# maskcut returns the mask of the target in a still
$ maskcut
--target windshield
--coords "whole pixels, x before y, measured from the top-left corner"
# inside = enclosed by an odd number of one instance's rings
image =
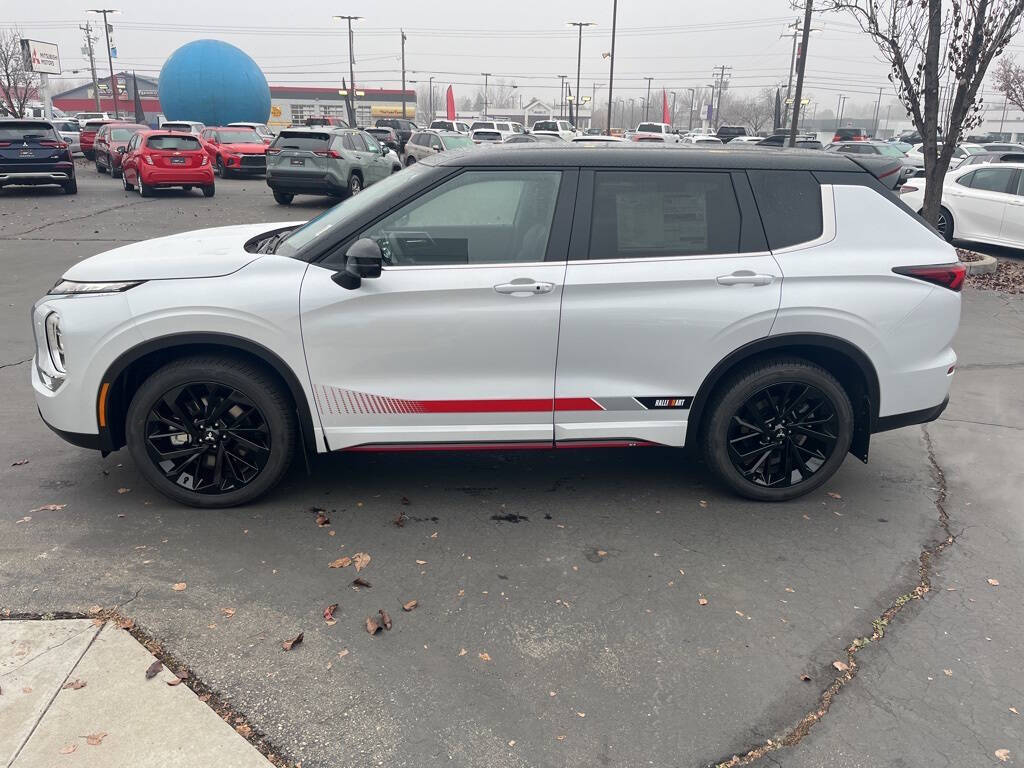
[[[449,130],[453,130],[453,124],[449,121],[435,121],[430,124],[430,128],[435,129]]]
[[[637,131],[640,132],[644,132],[663,133],[662,128],[659,124],[647,123],[643,123],[638,126]]]
[[[469,137],[463,136],[443,136],[441,139],[445,149],[451,150],[473,146],[473,142]]]
[[[986,151],[983,147],[975,146],[967,146],[961,145],[960,149],[969,155],[972,155],[984,153]]]
[[[298,132],[282,131],[272,145],[274,148],[313,151],[323,149],[330,142],[330,135],[326,133],[308,132]]]
[[[905,153],[896,145],[879,145],[878,147],[881,154],[893,157],[904,157]]]
[[[136,132],[147,129],[143,126],[134,126],[127,128],[120,127],[110,129],[110,140],[117,142],[127,142]]]
[[[557,123],[553,121],[539,121],[533,124],[533,130],[538,131],[540,130],[545,131],[557,131],[558,129]]]
[[[151,136],[146,141],[146,146],[151,149],[156,150],[176,150],[191,151],[200,150],[201,146],[199,142],[194,136]]]
[[[400,173],[393,174],[374,184],[365,188],[361,193],[338,204],[316,217],[294,231],[277,247],[276,254],[292,257],[302,248],[330,229],[375,207],[379,201],[401,187],[417,179],[422,175],[431,171],[430,167],[416,163],[409,166]]]
[[[224,131],[218,131],[217,135],[220,141],[225,144],[246,143],[263,144],[262,140],[254,130],[243,130]]]
[[[471,130],[484,129],[488,129],[493,128],[493,122],[477,121],[472,124]]]
[[[187,131],[191,131],[192,127],[189,123],[164,123],[160,128],[164,130]]]
[[[56,129],[60,131],[69,132],[78,132],[79,128],[77,123],[69,122],[61,122],[55,124]]]

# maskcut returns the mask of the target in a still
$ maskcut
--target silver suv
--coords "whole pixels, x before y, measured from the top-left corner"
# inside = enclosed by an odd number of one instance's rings
[[[427,129],[413,133],[405,148],[404,165],[408,166],[433,154],[449,150],[474,147],[474,143],[467,135],[452,131]]]
[[[357,194],[364,188],[388,176],[392,171],[392,161],[387,156],[388,150],[362,129],[325,128],[294,128],[282,130],[267,151],[267,165],[266,180],[279,204],[289,205],[296,194],[322,195],[343,197]]]

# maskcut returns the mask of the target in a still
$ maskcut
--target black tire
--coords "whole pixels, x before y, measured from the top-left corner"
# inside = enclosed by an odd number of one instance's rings
[[[122,172],[122,180],[125,191],[131,191],[134,189],[134,185],[130,184],[127,179]]]
[[[274,487],[288,469],[296,448],[298,430],[295,413],[281,384],[259,365],[249,361],[220,356],[195,356],[172,361],[146,378],[133,397],[127,413],[126,434],[128,449],[141,474],[160,492],[181,503],[204,508],[222,508],[248,503]],[[233,408],[213,418],[213,425],[205,417],[224,394],[244,404],[240,416],[232,416]],[[237,437],[243,429],[246,433],[244,440]],[[171,422],[187,429],[175,430]]]
[[[115,168],[112,162],[110,166],[110,171],[111,177],[115,179],[123,177],[123,170],[120,168]]]
[[[148,185],[143,181],[141,175],[138,180],[139,191],[141,196],[145,198],[153,196],[153,188]]]
[[[218,155],[215,159],[214,164],[214,173],[223,177],[224,171],[224,167],[222,162],[222,158]]]
[[[293,194],[281,192],[274,190],[273,193],[274,198],[277,203],[283,205],[290,205],[294,198]]]
[[[193,189],[192,185],[186,185],[182,187],[182,188],[184,192],[189,192]]]
[[[72,195],[77,194],[78,190],[77,185],[77,179],[73,177],[70,181],[63,184],[62,187],[65,194]]]
[[[102,166],[100,162],[100,156],[97,154],[95,157],[94,162],[95,168],[97,173],[102,174],[107,172]]]
[[[357,174],[353,173],[350,177],[347,189],[347,196],[352,197],[358,195],[363,189],[363,179]]]
[[[212,185],[202,186],[203,195],[208,198],[214,197],[215,193],[215,185],[211,184]]]
[[[942,235],[948,242],[952,242],[954,237],[954,221],[951,213],[946,207],[940,207],[940,215],[937,227]]]
[[[392,169],[391,174],[396,173],[403,169],[402,168],[400,164],[396,164],[392,166]]]
[[[415,158],[411,157],[407,157],[405,165],[407,167],[412,165],[416,162]]]
[[[797,358],[781,358],[754,363],[729,376],[709,404],[702,439],[704,455],[707,463],[728,487],[741,496],[760,501],[785,501],[805,494],[819,487],[831,477],[842,463],[853,439],[854,416],[849,397],[834,376],[816,364]]]

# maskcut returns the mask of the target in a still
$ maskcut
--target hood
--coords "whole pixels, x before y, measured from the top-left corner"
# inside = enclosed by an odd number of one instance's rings
[[[226,148],[229,152],[252,154],[265,154],[267,146],[263,141],[259,143],[236,143],[222,144],[219,146]]]
[[[68,269],[62,278],[69,280],[87,282],[169,279],[217,277],[233,273],[262,256],[244,250],[245,242],[262,233],[288,226],[297,226],[303,222],[280,222],[230,226],[195,231],[148,240],[110,250],[84,260]]]

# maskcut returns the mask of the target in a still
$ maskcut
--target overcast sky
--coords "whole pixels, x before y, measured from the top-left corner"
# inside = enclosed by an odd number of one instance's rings
[[[155,77],[167,56],[181,44],[195,39],[218,38],[239,46],[259,63],[271,84],[336,85],[349,69],[344,22],[332,20],[332,14],[363,14],[366,18],[356,23],[355,52],[357,84],[367,87],[398,87],[401,77],[399,26],[407,31],[406,64],[411,80],[435,76],[434,85],[453,83],[457,96],[475,91],[482,83],[482,71],[516,85],[525,96],[557,101],[560,73],[576,77],[577,36],[567,21],[595,22],[583,35],[581,91],[587,96],[598,82],[598,105],[607,100],[608,62],[601,54],[610,50],[612,0],[523,0],[489,3],[472,0],[285,3],[267,0],[175,0],[171,3],[130,0],[113,5],[123,12],[111,18],[119,55],[114,67]],[[619,0],[616,48],[615,96],[643,96],[647,89],[646,76],[654,77],[653,88],[680,91],[710,83],[714,66],[731,66],[730,90],[743,93],[787,83],[793,38],[781,36],[798,16],[787,0],[731,0],[727,2],[664,0]],[[873,108],[879,87],[883,88],[883,108],[894,97],[875,47],[848,15],[815,15],[806,88],[818,101],[818,113],[835,109],[839,94],[847,94],[846,115]],[[67,71],[87,67],[78,25],[90,17],[82,0],[49,0],[39,3],[5,3],[10,18],[0,25],[17,24],[26,36],[59,43],[65,78],[81,78]],[[101,75],[108,71],[105,58],[98,64]],[[397,14],[384,14],[385,7],[403,9]]]

